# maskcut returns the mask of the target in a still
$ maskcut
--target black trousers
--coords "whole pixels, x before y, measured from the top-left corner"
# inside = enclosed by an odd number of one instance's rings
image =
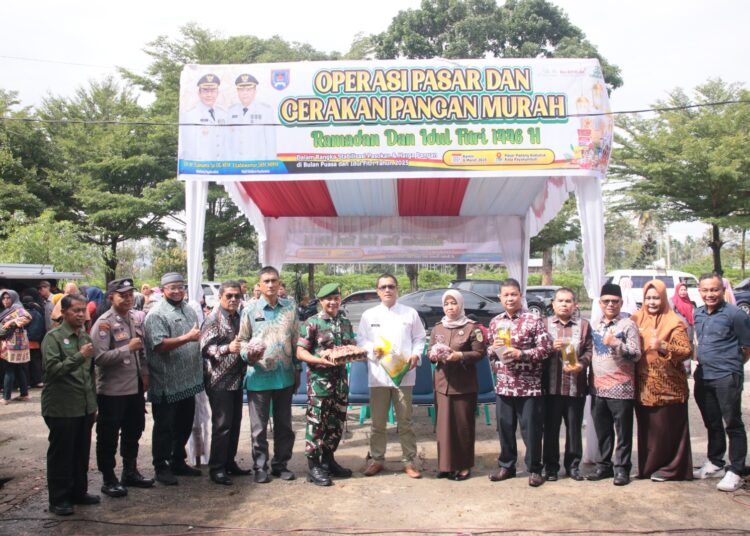
[[[41,349],[30,349],[29,376],[29,386],[34,387],[43,382],[43,370]]]
[[[145,401],[142,393],[119,396],[96,395],[98,404],[96,453],[98,469],[106,476],[114,471],[116,464],[115,458],[118,442],[118,435],[120,440],[120,454],[123,459],[137,459],[139,447],[138,443],[145,428]]]
[[[91,442],[91,432],[95,419],[95,413],[86,416],[74,417],[44,417],[49,430],[49,445],[47,453],[47,478],[50,504],[57,505],[64,501],[74,501],[81,498],[87,493],[88,487],[87,476]]]
[[[556,395],[544,395],[545,407],[543,453],[543,462],[547,472],[556,474],[560,468],[560,450],[559,439],[561,424],[565,421],[566,433],[566,438],[563,462],[566,472],[570,473],[572,469],[578,468],[583,455],[582,432],[582,424],[584,415],[585,397],[579,397]]]
[[[162,402],[156,403],[152,401],[152,410],[154,422],[152,433],[152,454],[154,467],[160,468],[173,463],[184,464],[187,457],[185,446],[192,432],[195,409],[195,397],[191,396],[185,399],[172,403]]]
[[[747,451],[747,436],[742,419],[741,404],[743,385],[743,377],[739,374],[732,374],[717,380],[704,380],[702,370],[699,366],[695,374],[695,398],[707,430],[708,440],[708,458],[715,466],[724,467],[724,457],[727,450],[727,435],[729,439],[729,465],[727,469],[739,475],[743,475]]]
[[[210,471],[224,470],[227,464],[235,461],[239,442],[242,414],[242,406],[243,392],[241,388],[234,391],[206,389],[212,414],[212,422],[211,443],[209,463]]]
[[[631,459],[632,449],[634,400],[612,399],[592,396],[591,409],[601,457],[597,462],[597,467],[607,469],[612,467],[612,460],[613,450],[615,455],[614,468],[623,469],[629,473],[632,467]],[[616,449],[615,446],[615,433],[616,435]]]
[[[520,421],[521,433],[526,449],[525,460],[527,471],[534,473],[542,473],[542,447],[544,400],[542,396],[534,397],[530,396],[520,397],[498,396],[496,398],[496,414],[501,450],[498,461],[500,467],[515,468],[517,461],[516,429]]]

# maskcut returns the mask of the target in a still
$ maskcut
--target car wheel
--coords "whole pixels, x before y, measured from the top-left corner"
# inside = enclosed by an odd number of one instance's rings
[[[740,302],[736,305],[746,313],[746,314],[750,315],[750,303],[746,302]]]
[[[528,311],[531,313],[536,315],[540,317],[543,317],[543,307],[537,304],[532,304],[528,306]]]

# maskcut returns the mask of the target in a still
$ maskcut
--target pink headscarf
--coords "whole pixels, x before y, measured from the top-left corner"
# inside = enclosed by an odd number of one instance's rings
[[[732,286],[728,278],[723,278],[722,280],[725,291],[724,294],[724,301],[732,304],[736,304],[736,300],[735,296],[733,292]]]
[[[463,326],[471,320],[466,317],[464,309],[464,298],[458,290],[450,289],[443,294],[441,302],[444,304],[447,297],[452,297],[456,302],[459,308],[459,312],[456,319],[450,320],[446,315],[441,320],[442,325],[447,328],[454,328]]]
[[[676,285],[674,294],[672,300],[675,309],[683,316],[690,326],[694,326],[694,307],[688,296],[683,298],[679,296],[680,289],[685,287],[684,283],[681,282]]]

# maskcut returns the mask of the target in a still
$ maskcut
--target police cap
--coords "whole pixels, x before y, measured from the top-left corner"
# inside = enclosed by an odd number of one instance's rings
[[[110,282],[107,287],[107,294],[114,292],[123,293],[134,290],[133,279],[131,278],[120,278],[122,279],[117,279]]]
[[[212,74],[204,74],[199,80],[197,84],[198,88],[218,88],[220,84],[220,79],[216,75]]]
[[[315,296],[319,299],[327,297],[331,295],[340,295],[340,285],[337,283],[330,283],[323,286],[318,292]]]
[[[253,75],[249,74],[241,74],[235,79],[235,84],[237,88],[253,88],[258,85],[258,81]]]

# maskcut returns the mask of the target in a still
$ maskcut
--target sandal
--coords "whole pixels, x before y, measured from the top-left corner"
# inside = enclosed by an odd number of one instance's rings
[[[454,480],[459,481],[467,480],[470,476],[471,475],[471,471],[470,469],[466,469],[458,472],[455,475]]]

